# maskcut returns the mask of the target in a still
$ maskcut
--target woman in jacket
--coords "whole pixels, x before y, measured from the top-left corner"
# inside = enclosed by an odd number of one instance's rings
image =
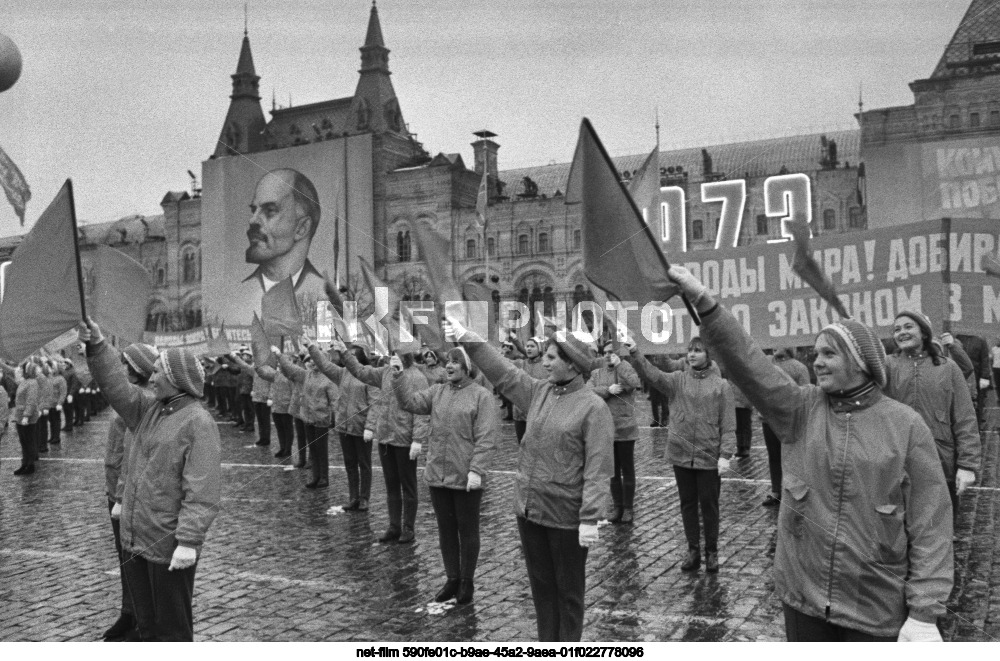
[[[270,408],[271,414],[278,439],[279,448],[274,457],[281,459],[290,457],[292,453],[292,446],[294,439],[294,424],[290,412],[292,384],[279,370],[269,365],[255,363],[254,369],[257,377],[270,384],[269,397],[266,403]]]
[[[730,313],[720,307],[698,279],[683,267],[671,266],[667,273],[702,315],[701,338],[782,440],[783,493],[775,557],[775,592],[783,603],[788,640],[942,640],[935,624],[949,596],[953,583],[952,528],[946,484],[932,437],[921,417],[909,407],[884,396],[880,389],[886,383],[885,358],[881,344],[871,330],[851,318],[826,326],[817,337],[815,367],[818,386],[798,386],[769,361]]]
[[[976,482],[976,475],[980,467],[981,445],[974,405],[961,370],[955,362],[943,356],[941,348],[934,341],[931,320],[920,312],[904,310],[894,320],[893,338],[898,350],[887,358],[887,384],[884,391],[889,397],[908,405],[919,413],[930,430],[936,444],[952,505],[953,523],[957,518],[960,495]]]
[[[375,420],[368,421],[368,409],[377,396],[377,389],[360,381],[344,368],[330,360],[315,343],[304,337],[303,342],[308,348],[311,357],[320,373],[339,387],[339,396],[336,403],[334,420],[335,430],[339,433],[343,459],[347,475],[349,494],[348,502],[344,506],[345,511],[355,511],[368,512],[371,487],[371,464],[372,442],[374,438]],[[361,365],[367,366],[369,362],[367,353],[360,346],[354,346],[349,349]]]
[[[14,475],[29,475],[35,473],[35,463],[38,459],[38,443],[37,438],[40,401],[40,397],[38,381],[39,366],[30,360],[26,360],[21,363],[16,372],[17,389],[14,401],[14,407],[11,413],[11,418],[15,421],[22,452],[22,462],[20,467],[14,471]]]
[[[120,523],[124,560],[122,565],[142,641],[191,641],[193,637],[192,601],[197,561],[209,527],[216,516],[221,499],[220,435],[214,419],[199,403],[203,396],[204,371],[196,356],[185,348],[167,348],[155,362],[150,392],[129,382],[117,351],[105,342],[98,326],[90,319],[77,330],[80,340],[87,343],[88,363],[104,395],[133,434],[126,458]]]
[[[592,372],[589,382],[595,393],[605,401],[614,420],[614,476],[610,481],[613,509],[608,518],[611,522],[629,524],[633,522],[633,507],[636,482],[635,477],[634,448],[638,435],[638,427],[635,410],[634,393],[641,385],[640,379],[633,367],[619,357],[612,343],[608,342],[603,348],[604,365]]]
[[[408,392],[422,391],[430,385],[415,364],[413,353],[403,353],[400,357],[402,368],[401,382],[395,385],[394,369],[389,365],[374,367],[361,364],[352,350],[343,354],[345,366],[351,375],[366,385],[379,388],[378,395],[368,412],[367,419],[375,422],[374,437],[378,445],[379,457],[385,479],[389,527],[379,538],[380,543],[412,543],[415,539],[414,529],[418,503],[417,459],[430,431],[428,416],[413,414],[401,408],[392,390],[397,386]]]
[[[446,310],[446,316],[456,337],[496,389],[527,413],[527,426],[519,452],[514,495],[515,512],[535,608],[539,641],[579,641],[582,635],[588,547],[599,540],[597,521],[606,515],[609,501],[608,485],[613,473],[613,453],[614,423],[607,405],[585,384],[595,362],[592,347],[574,334],[558,331],[547,343],[542,360],[548,375],[545,381],[533,378],[501,356],[497,350],[461,326],[461,320]]]
[[[686,557],[680,568],[684,571],[695,571],[701,566],[699,508],[704,526],[706,571],[712,573],[719,571],[718,549],[719,505],[721,483],[720,472],[727,470],[736,444],[734,403],[732,389],[711,359],[701,338],[693,338],[688,345],[686,369],[666,373],[654,367],[636,350],[633,342],[626,343],[638,373],[646,382],[666,395],[671,413],[668,431],[667,456],[674,469],[688,549]],[[680,360],[672,365],[684,365]]]
[[[489,391],[473,381],[474,369],[465,351],[459,347],[448,351],[445,369],[448,381],[419,390],[410,389],[411,380],[407,378],[400,358],[394,355],[389,364],[394,368],[392,388],[400,408],[416,415],[430,415],[430,431],[424,476],[428,485],[438,525],[440,547],[447,580],[434,599],[440,603],[455,598],[459,604],[470,603],[474,592],[474,577],[480,549],[480,511],[483,481],[498,439],[499,423],[495,402]]]
[[[328,440],[339,395],[338,388],[322,374],[314,360],[306,360],[307,367],[301,367],[294,364],[288,355],[281,353],[277,347],[272,347],[272,351],[278,358],[280,370],[289,381],[300,386],[300,416],[304,425],[305,439],[311,459],[311,479],[305,486],[309,489],[327,488],[329,484],[329,451]]]
[[[425,346],[422,350],[421,357],[423,362],[418,364],[418,368],[423,373],[429,384],[444,383],[448,381],[444,366],[440,365],[441,359],[436,351]]]
[[[53,399],[55,395],[55,390],[51,381],[51,368],[46,360],[36,357],[32,357],[38,368],[37,380],[39,391],[39,417],[37,421],[36,440],[39,453],[48,453],[49,428],[48,415],[53,406]]]
[[[62,415],[67,394],[67,383],[63,373],[62,363],[50,359],[52,373],[50,379],[53,395],[49,412],[49,438],[51,444],[59,445],[61,441]]]

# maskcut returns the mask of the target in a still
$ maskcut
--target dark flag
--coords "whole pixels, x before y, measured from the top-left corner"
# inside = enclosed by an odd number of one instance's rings
[[[225,328],[224,321],[221,325],[219,333],[216,337],[211,337],[211,332],[209,328],[209,338],[206,349],[207,352],[212,355],[224,355],[230,353],[231,350]]]
[[[97,250],[91,304],[91,315],[108,335],[116,335],[127,344],[142,341],[150,297],[154,288],[151,275],[138,261],[114,248],[100,245]]]
[[[255,311],[250,327],[251,347],[255,365],[266,365],[274,361],[273,355],[270,350],[272,344],[277,345],[280,339],[271,340],[267,334],[263,324]]]
[[[9,202],[12,206],[20,221],[20,225],[24,227],[24,217],[27,203],[31,198],[31,191],[22,173],[9,156],[0,147],[0,185],[3,189]]]

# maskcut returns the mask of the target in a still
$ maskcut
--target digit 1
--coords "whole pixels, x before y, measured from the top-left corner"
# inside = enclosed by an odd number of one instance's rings
[[[685,211],[686,204],[684,190],[677,186],[669,186],[660,188],[660,237],[665,247],[677,249],[681,252],[687,252],[686,218]],[[676,240],[679,239],[679,246]]]
[[[702,183],[701,188],[702,202],[709,202],[722,201],[722,207],[715,245],[716,250],[722,247],[736,247],[738,242],[746,199],[746,180],[736,180]]]
[[[787,226],[788,221],[801,221],[809,224],[811,236],[812,209],[811,202],[811,187],[809,177],[802,173],[779,175],[767,178],[764,183],[765,213],[768,217],[781,216],[781,236],[786,240],[792,239],[792,235]]]

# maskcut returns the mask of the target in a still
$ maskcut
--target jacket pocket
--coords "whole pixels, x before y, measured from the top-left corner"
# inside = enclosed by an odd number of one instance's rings
[[[786,473],[783,477],[783,488],[785,492],[785,497],[782,502],[781,513],[785,530],[798,540],[804,536],[806,521],[806,508],[810,487],[801,479],[794,475]]]
[[[897,564],[903,562],[906,556],[907,542],[905,534],[904,515],[902,508],[894,504],[875,505],[876,519],[876,533],[878,537],[876,541],[875,555],[878,562],[885,564]]]

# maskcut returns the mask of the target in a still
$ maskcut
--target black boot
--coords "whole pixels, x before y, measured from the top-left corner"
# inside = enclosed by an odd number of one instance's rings
[[[400,539],[401,533],[399,528],[391,524],[389,527],[377,540],[381,543],[389,543]]]
[[[414,529],[410,526],[404,525],[402,531],[399,536],[398,540],[397,540],[399,544],[404,544],[413,543],[415,540],[415,536]]]
[[[466,604],[471,602],[474,592],[474,585],[472,579],[461,579],[459,582],[459,586],[456,595],[456,600],[458,604]]]
[[[409,498],[404,495],[402,505],[402,532],[398,541],[400,544],[411,543],[415,540],[415,523],[418,501],[414,498]]]
[[[622,509],[622,514],[619,521],[623,524],[632,524],[634,520],[633,508],[627,507]]]
[[[434,599],[435,602],[444,602],[456,596],[458,592],[460,583],[459,579],[453,579],[449,578],[441,590],[437,594]]]
[[[684,572],[695,571],[700,567],[701,562],[700,551],[697,549],[689,549],[686,557],[680,568]]]
[[[621,519],[623,511],[622,502],[622,483],[620,479],[612,477],[610,481],[610,488],[613,502],[613,506],[608,516],[608,520],[612,523],[618,523]]]
[[[104,632],[103,637],[105,642],[117,642],[124,641],[128,635],[135,627],[135,621],[132,615],[123,611],[118,619],[108,630]]]
[[[719,571],[719,567],[718,552],[706,552],[706,559],[705,566],[706,572],[711,573],[716,573]]]

